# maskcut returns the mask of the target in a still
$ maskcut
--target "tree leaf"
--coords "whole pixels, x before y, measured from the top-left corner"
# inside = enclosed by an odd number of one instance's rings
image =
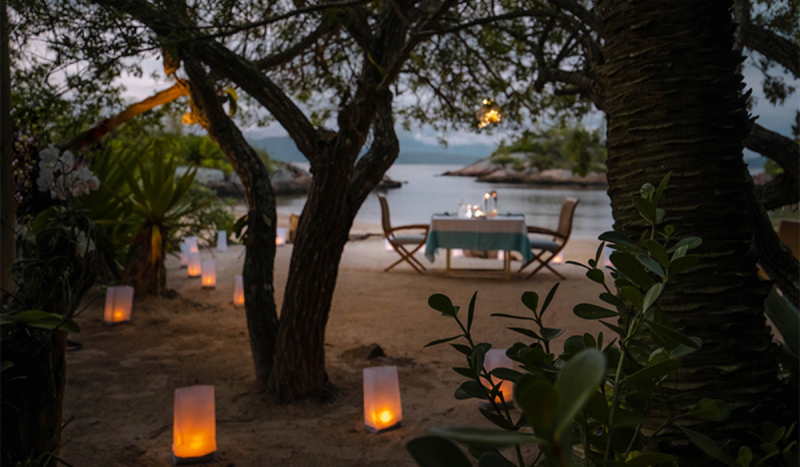
[[[658,262],[649,256],[641,253],[636,255],[636,260],[641,264],[654,273],[663,278],[665,275],[663,268],[658,264]]]
[[[629,254],[617,252],[611,254],[611,261],[616,267],[618,271],[622,272],[625,276],[643,289],[649,289],[652,284],[652,279],[646,272],[643,266],[636,258]]]
[[[680,360],[674,359],[669,359],[654,363],[649,364],[640,370],[626,377],[625,380],[629,382],[654,381],[659,380],[665,376],[681,367],[681,363]]]
[[[582,303],[575,306],[573,310],[574,314],[584,319],[598,319],[619,316],[619,313],[596,305],[586,303]]]
[[[515,319],[526,320],[535,321],[535,319],[534,318],[518,316],[501,313],[493,313],[489,316],[496,317],[501,317]]]
[[[669,256],[665,248],[660,244],[657,241],[648,239],[645,243],[648,250],[655,259],[664,267],[668,267],[670,262]]]
[[[669,277],[673,277],[679,274],[685,270],[690,268],[697,264],[700,260],[700,256],[696,255],[687,255],[674,259],[670,264],[668,268],[668,273]]]
[[[429,306],[447,316],[455,317],[455,310],[450,298],[442,294],[434,294],[429,297],[428,302]]]
[[[470,301],[468,309],[467,331],[469,332],[470,329],[473,321],[474,315],[475,306],[477,294],[477,290],[473,295]]]
[[[677,243],[668,249],[667,251],[671,253],[684,246],[688,249],[693,249],[699,247],[702,243],[702,239],[698,237],[687,237],[681,240]]]
[[[669,339],[671,339],[694,349],[700,349],[702,342],[699,338],[687,336],[676,330],[658,323],[647,319],[646,322],[652,331],[661,335]]]
[[[597,239],[610,243],[623,245],[632,248],[637,248],[637,243],[629,238],[624,234],[620,232],[614,231],[609,231],[601,234]]]
[[[502,455],[497,452],[493,451],[488,451],[481,456],[479,460],[479,467],[507,467],[508,465],[507,461]]]
[[[684,415],[703,420],[716,421],[722,421],[728,418],[730,411],[727,404],[720,400],[712,400],[707,398],[703,398]]]
[[[476,379],[477,377],[476,373],[471,369],[470,368],[462,367],[453,367],[452,369],[463,376],[464,376],[471,379]]]
[[[604,284],[604,274],[602,270],[598,269],[591,269],[586,272],[586,277],[596,283],[600,284]]]
[[[472,349],[468,346],[461,344],[450,344],[454,349],[465,355],[469,357],[472,353]]]
[[[547,295],[542,306],[540,313],[540,317],[542,317],[553,299],[556,292],[560,284],[561,283],[556,283],[550,290]]]
[[[531,338],[539,340],[542,340],[542,337],[538,335],[535,331],[525,328],[513,327],[508,328],[508,329],[519,333]]]
[[[505,418],[492,411],[479,408],[479,410],[484,417],[497,426],[503,429],[507,430],[514,431],[513,425]]]
[[[545,378],[527,374],[514,386],[514,401],[527,418],[533,425],[537,434],[549,438],[554,432],[557,411],[560,399],[559,394],[553,384]]]
[[[464,400],[472,398],[476,398],[485,400],[488,399],[487,391],[481,384],[474,380],[468,380],[461,384],[453,396],[458,400]]]
[[[606,371],[606,359],[603,353],[595,349],[586,349],[572,358],[559,373],[555,386],[559,396],[559,406],[556,417],[555,435],[558,436],[569,427],[576,414],[581,411],[591,396],[603,379]]]
[[[449,342],[458,338],[463,337],[463,335],[459,335],[453,337],[435,340],[430,342],[423,347],[424,348],[425,348],[445,343]]]
[[[437,436],[426,436],[412,439],[405,447],[420,467],[472,467],[472,464],[460,448],[447,439]]]
[[[499,367],[501,368],[496,368],[491,371],[491,375],[501,379],[511,381],[517,383],[524,374],[512,369]]]
[[[551,340],[556,338],[563,334],[566,331],[562,329],[550,328],[541,328],[542,337],[547,340]]]
[[[642,312],[646,312],[656,301],[660,296],[663,290],[663,283],[657,283],[651,287],[644,296],[642,308]]]
[[[537,315],[538,299],[538,294],[531,291],[527,291],[522,294],[521,299],[522,303],[536,315]]]
[[[644,467],[656,465],[660,465],[665,463],[677,461],[679,459],[672,455],[664,453],[653,452],[640,455],[626,462],[624,467]]]
[[[638,197],[633,197],[633,203],[639,213],[641,217],[653,224],[657,224],[657,209],[655,205],[650,201],[644,198]]]
[[[679,427],[687,436],[689,440],[709,456],[724,463],[730,467],[738,467],[733,457],[721,450],[721,449],[712,439],[705,435],[683,427]]]

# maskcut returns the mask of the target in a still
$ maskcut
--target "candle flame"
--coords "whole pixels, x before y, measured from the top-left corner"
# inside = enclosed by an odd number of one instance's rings
[[[377,416],[373,415],[373,419],[376,423],[379,421],[385,424],[389,423],[393,418],[393,416],[392,412],[388,410],[381,411]]]
[[[115,321],[122,321],[124,317],[124,315],[122,311],[121,310],[117,310],[116,312],[115,310],[114,317]]]

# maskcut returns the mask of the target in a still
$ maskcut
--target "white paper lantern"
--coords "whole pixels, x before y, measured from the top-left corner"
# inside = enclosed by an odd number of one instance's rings
[[[276,231],[276,245],[278,246],[282,246],[286,243],[287,233],[287,229],[285,228],[277,228]]]
[[[515,362],[506,355],[506,349],[491,349],[485,353],[484,368],[489,372],[498,368],[502,368],[515,369]],[[505,404],[509,408],[514,406],[513,397],[513,389],[514,385],[512,381],[502,380],[495,376],[492,376],[492,382],[496,384],[500,383],[500,391],[502,394],[502,400],[499,396],[495,397],[495,403],[501,405],[504,400]],[[487,410],[493,408],[491,402],[482,400],[480,403],[481,407]],[[491,385],[486,378],[482,378],[484,386],[491,390]]]
[[[603,250],[602,260],[605,267],[614,267],[613,263],[611,261],[611,257],[610,259],[611,254],[615,252],[615,250],[612,250],[609,246],[605,246]]]
[[[197,385],[175,389],[173,439],[172,451],[174,464],[185,464],[202,462],[214,460],[217,448],[216,442],[214,386],[208,385]]]
[[[234,306],[244,306],[245,302],[244,290],[243,283],[243,279],[242,275],[234,275],[234,291],[233,300]]]
[[[212,259],[208,259],[202,262],[202,288],[215,288],[216,284],[216,280],[215,261]]]
[[[380,367],[364,368],[363,372],[364,388],[364,423],[368,430],[377,433],[399,427],[402,422],[402,409],[397,366],[384,366]]]
[[[549,264],[556,265],[560,265],[565,263],[564,253],[563,250],[557,254],[550,262]]]
[[[202,268],[200,256],[199,252],[194,251],[189,251],[187,255],[188,264],[187,265],[187,273],[190,278],[195,278],[200,277],[202,272]]]
[[[189,251],[192,252],[197,252],[199,253],[198,241],[196,236],[192,236],[190,237],[186,237],[184,241],[189,245]]]
[[[180,251],[181,249],[180,258],[180,264],[181,268],[187,267],[188,265],[188,255],[190,248],[188,244],[184,242],[180,242]]]
[[[463,254],[463,249],[452,249],[451,252],[451,257],[455,258],[458,257],[463,257],[464,253]]]
[[[394,248],[388,239],[384,239],[384,249],[387,251],[394,251]]]
[[[132,306],[134,294],[134,288],[130,286],[109,286],[106,290],[106,298],[104,312],[104,321],[109,324],[113,324],[123,322],[127,322],[131,320]]]
[[[217,251],[223,252],[228,251],[227,236],[227,232],[223,230],[224,231],[219,231],[217,237],[217,248],[216,246]]]

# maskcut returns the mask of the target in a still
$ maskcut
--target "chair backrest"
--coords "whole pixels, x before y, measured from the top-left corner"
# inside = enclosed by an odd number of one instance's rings
[[[377,194],[381,207],[382,225],[385,235],[388,237],[392,229],[390,219],[389,207],[388,202],[383,195]]]
[[[795,258],[800,259],[800,223],[795,221],[783,220],[780,223],[778,230],[778,236],[791,250]]]
[[[557,231],[560,236],[565,240],[570,237],[572,228],[574,213],[576,208],[580,201],[579,199],[570,197],[566,199],[562,206],[559,219],[559,223]]]

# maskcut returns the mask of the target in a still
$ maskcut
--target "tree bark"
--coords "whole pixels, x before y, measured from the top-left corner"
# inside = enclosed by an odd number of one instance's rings
[[[776,175],[775,179],[763,185],[759,185],[755,186],[756,195],[759,201],[767,211],[777,209],[783,207],[797,204],[800,200],[800,184],[787,173]],[[771,228],[771,221],[769,225]]]
[[[138,232],[132,240],[132,254],[125,267],[123,274],[124,282],[129,283],[134,287],[137,296],[163,296],[166,291],[166,270],[164,254],[166,250],[167,232],[161,232],[158,226],[147,226]],[[160,238],[159,252],[156,258],[153,258],[153,229],[159,229],[156,239]]]
[[[274,295],[274,275],[275,237],[277,218],[274,193],[271,186],[267,168],[243,136],[241,132],[221,107],[212,83],[207,77],[201,64],[193,57],[186,57],[184,61],[187,74],[190,79],[190,86],[193,102],[201,114],[201,120],[210,137],[215,140],[228,158],[242,181],[249,206],[245,262],[242,273],[245,293],[245,310],[257,381],[261,384],[266,384],[273,367],[273,354],[279,325]]]
[[[11,91],[8,14],[5,0],[0,0],[0,290],[14,292],[15,285],[11,273],[11,269],[16,257],[16,204],[14,199],[15,185],[12,170],[12,153],[10,107]]]
[[[749,191],[743,176],[742,145],[748,122],[741,75],[736,71],[742,56],[733,51],[733,29],[730,0],[709,0],[704,2],[623,0],[603,0],[598,8],[606,26],[605,58],[606,108],[608,119],[608,178],[615,228],[637,239],[644,226],[631,201],[645,182],[656,184],[670,171],[674,173],[663,200],[667,224],[673,224],[678,237],[694,235],[703,238],[700,264],[670,281],[659,303],[679,330],[703,340],[703,349],[684,360],[684,367],[668,380],[668,386],[688,396],[673,406],[677,414],[704,397],[723,399],[733,410],[728,422],[701,425],[698,429],[715,440],[742,439],[748,429],[754,430],[774,415],[771,406],[778,384],[772,337],[763,313],[763,302],[769,287],[758,280],[751,230],[747,221]],[[662,448],[680,454],[679,442]],[[689,454],[686,465],[702,463]],[[656,416],[648,422],[658,425],[663,418]]]

